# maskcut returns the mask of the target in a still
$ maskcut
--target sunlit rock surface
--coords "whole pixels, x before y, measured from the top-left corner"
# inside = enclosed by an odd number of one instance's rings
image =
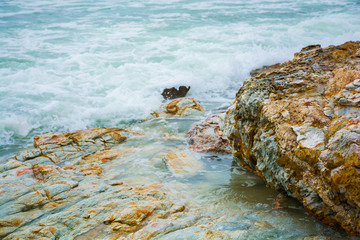
[[[233,147],[233,154],[240,165],[256,173],[270,186],[289,195],[298,199],[304,206],[306,210],[325,223],[333,226],[342,228],[350,234],[360,234],[360,161],[360,124],[360,42],[348,42],[338,46],[331,46],[323,48],[318,45],[309,46],[296,53],[293,60],[283,63],[258,69],[252,72],[252,77],[245,82],[236,95],[236,101],[227,111],[221,124]]]

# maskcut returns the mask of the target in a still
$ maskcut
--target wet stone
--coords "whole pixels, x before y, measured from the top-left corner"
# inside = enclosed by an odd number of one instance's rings
[[[203,165],[203,164],[200,159],[199,159],[193,154],[189,151],[180,151],[176,152],[169,152],[165,157],[165,162],[169,168],[172,173],[180,176],[183,175],[189,175],[194,174],[198,171],[202,169]]]
[[[190,86],[186,87],[187,86],[181,86],[177,88],[174,88],[176,87],[168,88],[164,89],[161,95],[165,98],[163,99],[173,99],[178,98],[185,97],[188,91],[190,90]]]
[[[192,125],[186,135],[189,139],[190,143],[190,148],[195,151],[200,152],[204,152],[227,153],[231,153],[232,150],[228,139],[220,129],[219,124],[219,118],[216,114],[207,118],[203,121],[197,122]]]
[[[360,176],[357,170],[359,163],[357,147],[349,148],[353,144],[358,144],[359,118],[358,114],[360,105],[358,89],[360,74],[358,67],[360,63],[360,59],[356,57],[356,53],[360,46],[360,42],[354,42],[350,41],[338,46],[331,46],[322,48],[318,45],[309,46],[296,53],[293,60],[267,67],[262,70],[257,70],[258,74],[247,80],[239,90],[234,103],[227,111],[221,122],[222,129],[229,139],[233,149],[233,154],[239,165],[258,175],[271,187],[297,199],[301,202],[306,210],[326,224],[338,227],[355,236],[360,234],[359,216],[360,206],[359,188]],[[301,79],[301,88],[296,84]]]
[[[152,112],[150,117],[148,118],[151,119],[161,117],[167,117],[165,118],[176,117],[192,117],[201,115],[203,113],[204,109],[201,105],[199,101],[192,98],[179,98],[181,99],[176,99],[169,102],[161,105],[159,110]]]

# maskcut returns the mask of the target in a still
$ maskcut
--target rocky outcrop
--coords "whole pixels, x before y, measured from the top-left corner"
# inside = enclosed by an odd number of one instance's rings
[[[350,234],[360,234],[360,145],[360,42],[348,42],[338,46],[330,46],[322,49],[319,45],[311,45],[294,54],[293,60],[256,70],[252,72],[252,77],[245,82],[236,95],[236,100],[222,117],[221,127],[230,140],[235,158],[239,164],[260,176],[268,185],[293,197],[302,202],[306,210],[325,223],[333,226],[342,228]]]
[[[204,152],[227,153],[231,153],[231,147],[228,139],[219,128],[219,119],[217,115],[213,115],[206,118],[205,120],[194,123],[190,128],[186,135],[189,139],[190,145],[190,149],[199,152]]]
[[[202,224],[204,217],[199,213],[191,213],[185,206],[168,200],[159,183],[149,183],[138,186],[129,184],[117,179],[113,179],[114,176],[105,171],[105,166],[113,161],[118,161],[124,156],[133,152],[132,148],[121,147],[128,139],[141,135],[129,130],[117,128],[95,128],[65,133],[50,133],[34,137],[34,148],[13,157],[0,165],[0,238],[5,239],[148,239],[186,228],[198,224]],[[172,168],[181,171],[176,161],[182,161],[171,155],[169,160]]]
[[[56,239],[66,240],[71,239],[83,240],[89,239],[251,239],[260,235],[270,239],[283,231],[283,219],[271,224],[264,218],[269,216],[269,212],[256,210],[256,217],[218,212],[218,206],[214,207],[214,198],[223,200],[210,192],[208,196],[201,194],[222,176],[227,177],[227,171],[215,169],[209,172],[207,162],[202,160],[202,156],[187,149],[185,135],[172,132],[173,125],[158,121],[145,121],[135,125],[134,130],[115,128],[96,128],[64,133],[49,133],[34,137],[34,148],[19,154],[5,161],[0,161],[0,238],[5,240]]]

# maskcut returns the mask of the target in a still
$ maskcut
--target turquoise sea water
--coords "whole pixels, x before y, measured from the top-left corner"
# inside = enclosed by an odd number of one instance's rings
[[[199,99],[206,105],[226,105],[234,98],[234,94],[249,75],[250,69],[292,58],[292,54],[307,45],[319,43],[323,45],[339,44],[349,40],[360,40],[360,0],[256,0],[252,1],[238,0],[182,0],[94,1],[74,0],[58,1],[36,0],[0,0],[0,158],[8,156],[31,144],[33,136],[49,131],[64,131],[103,126],[125,126],[145,117],[161,103],[162,99],[160,94],[163,88],[182,84],[191,86],[190,95]]]

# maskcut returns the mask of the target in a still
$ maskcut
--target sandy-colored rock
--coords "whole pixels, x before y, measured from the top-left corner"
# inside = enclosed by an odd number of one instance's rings
[[[360,234],[360,193],[359,189],[360,179],[360,146],[360,93],[360,68],[360,59],[356,54],[360,46],[360,42],[348,42],[342,45],[322,48],[318,45],[309,46],[296,53],[293,60],[254,71],[253,77],[244,82],[237,94],[235,102],[228,110],[220,125],[230,140],[235,158],[240,165],[260,176],[268,185],[297,199],[303,204],[306,210],[323,222],[331,226],[342,228],[350,234]]]
[[[186,135],[190,141],[190,149],[199,152],[206,152],[227,153],[231,153],[231,147],[228,139],[219,128],[219,116],[214,115],[207,118],[203,121],[197,122],[193,124],[189,130]]]
[[[327,87],[325,93],[328,94],[334,94],[340,91],[345,88],[345,86],[352,82],[356,79],[360,79],[360,71],[354,70],[350,70],[346,68],[342,68],[340,69],[336,69],[333,71],[334,77],[328,82]]]
[[[57,164],[61,163],[65,160],[69,160],[81,157],[82,156],[88,156],[96,152],[108,149],[112,146],[120,144],[128,138],[124,135],[133,135],[134,133],[125,129],[115,128],[91,128],[93,129],[78,130],[78,131],[63,133],[49,133],[39,136],[34,136],[34,145],[35,149],[30,150],[13,157],[17,160],[32,163],[33,159],[41,157],[48,159],[49,163]],[[39,161],[35,161],[34,163],[38,164]]]
[[[181,99],[176,99],[169,102],[161,105],[159,110],[151,113],[151,117],[149,118],[166,117],[187,117],[199,115],[204,109],[201,105],[199,101],[192,98],[179,98]]]
[[[303,238],[301,239],[304,240],[332,240],[332,238],[327,236],[316,235],[312,235],[310,236],[306,236]]]
[[[144,206],[146,207],[138,206],[132,206],[120,212],[115,211],[109,216],[105,219],[105,223],[117,222],[123,224],[131,226],[136,226],[140,224],[148,215],[152,213],[155,207],[151,206]]]
[[[177,175],[190,175],[195,173],[202,169],[203,165],[203,164],[200,159],[199,159],[193,154],[189,151],[176,151],[178,152],[172,151],[174,152],[170,152],[166,155],[164,160],[171,172]]]
[[[94,128],[90,129],[87,129],[64,133],[50,133],[39,136],[34,136],[34,147],[47,146],[43,149],[46,149],[60,145],[62,146],[72,144],[74,144],[80,147],[88,142],[99,140],[108,143],[120,143],[126,140],[126,138],[123,134],[126,130],[118,128]],[[55,144],[54,146],[51,144]]]
[[[355,54],[356,57],[360,57],[360,50],[359,48]]]

